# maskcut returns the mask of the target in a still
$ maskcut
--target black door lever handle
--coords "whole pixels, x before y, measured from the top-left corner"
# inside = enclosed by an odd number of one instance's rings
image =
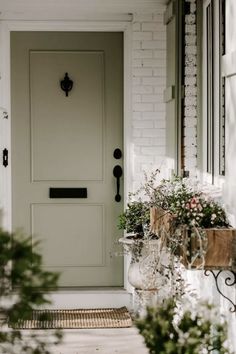
[[[115,196],[115,200],[116,202],[120,202],[121,201],[120,188],[120,177],[121,177],[123,172],[121,166],[117,165],[113,168],[113,176],[117,179],[116,183],[117,181],[117,192]]]

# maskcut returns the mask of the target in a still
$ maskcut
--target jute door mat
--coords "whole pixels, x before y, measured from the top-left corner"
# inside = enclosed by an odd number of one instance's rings
[[[58,310],[37,310],[33,311],[30,319],[24,320],[18,320],[18,322],[10,326],[16,329],[54,329],[58,328],[63,329],[74,329],[78,328],[82,329],[95,328],[115,328],[132,327],[132,320],[130,315],[126,307],[121,308],[90,309],[80,309]]]

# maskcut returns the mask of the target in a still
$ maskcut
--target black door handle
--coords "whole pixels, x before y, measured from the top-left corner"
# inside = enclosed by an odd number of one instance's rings
[[[121,200],[121,195],[119,194],[120,190],[120,176],[121,178],[123,171],[122,173],[122,169],[121,166],[117,165],[113,168],[113,174],[114,176],[117,180],[117,192],[115,196],[115,200],[116,202],[120,202]]]

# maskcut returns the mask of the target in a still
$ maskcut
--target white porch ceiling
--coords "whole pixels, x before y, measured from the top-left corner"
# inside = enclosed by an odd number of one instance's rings
[[[7,20],[18,20],[22,19],[37,20],[74,20],[78,19],[87,20],[93,20],[106,18],[114,20],[120,20],[129,14],[138,13],[146,13],[152,11],[163,11],[163,7],[169,0],[0,0],[0,19]]]

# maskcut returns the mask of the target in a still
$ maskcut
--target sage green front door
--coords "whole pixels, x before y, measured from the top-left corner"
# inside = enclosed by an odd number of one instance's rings
[[[51,32],[11,32],[11,83],[12,117],[12,185],[13,229],[22,228],[36,240],[40,240],[40,250],[43,256],[45,269],[61,272],[60,286],[121,286],[123,283],[122,258],[110,255],[114,249],[114,243],[119,234],[117,223],[118,216],[122,211],[123,192],[121,202],[115,202],[116,180],[112,173],[115,165],[122,165],[122,159],[116,160],[112,154],[117,147],[122,150],[123,79],[123,33]]]

